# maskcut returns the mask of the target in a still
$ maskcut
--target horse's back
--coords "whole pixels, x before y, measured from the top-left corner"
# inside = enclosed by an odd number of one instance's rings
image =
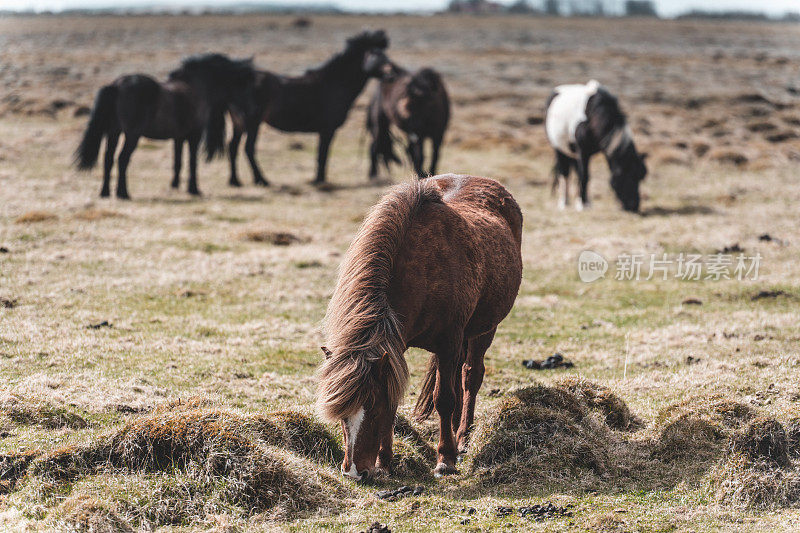
[[[428,178],[428,185],[440,189],[443,202],[428,202],[419,210],[406,235],[404,245],[396,260],[395,275],[393,291],[400,313],[418,317],[410,336],[421,335],[420,347],[431,349],[424,342],[433,342],[436,337],[451,328],[462,328],[467,336],[475,336],[495,327],[510,311],[519,288],[522,267],[520,250],[521,242],[522,214],[510,193],[499,183],[491,179],[468,176],[447,175]]]

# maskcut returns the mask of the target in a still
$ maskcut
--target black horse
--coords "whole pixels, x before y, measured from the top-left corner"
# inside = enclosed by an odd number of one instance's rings
[[[450,117],[450,101],[444,84],[439,74],[433,69],[423,68],[413,74],[393,63],[384,67],[384,73],[380,83],[370,103],[367,115],[367,128],[371,136],[369,178],[377,178],[379,158],[388,170],[390,162],[401,163],[394,152],[391,126],[395,126],[407,135],[407,152],[416,175],[421,178],[430,175],[435,175],[442,142]],[[423,147],[426,139],[431,139],[432,149],[429,171],[426,173],[423,168]]]
[[[344,122],[353,103],[371,77],[379,77],[382,66],[388,61],[384,52],[388,45],[388,39],[383,30],[372,32],[364,32],[348,39],[345,50],[333,57],[320,67],[306,71],[304,75],[297,77],[287,77],[264,71],[257,71],[253,100],[246,106],[234,105],[229,109],[234,127],[233,136],[229,145],[229,152],[231,169],[230,186],[240,186],[236,168],[236,158],[242,133],[246,132],[245,152],[248,158],[256,184],[267,185],[255,158],[255,148],[259,126],[262,121],[281,131],[319,133],[318,162],[315,183],[325,182],[329,147],[336,131]]]
[[[97,160],[102,139],[106,138],[103,181],[101,197],[109,197],[111,173],[118,141],[121,134],[125,133],[125,140],[118,159],[118,178],[116,194],[118,198],[129,199],[126,173],[130,158],[141,137],[174,140],[174,173],[172,188],[178,188],[182,161],[183,144],[188,141],[190,161],[189,193],[199,195],[196,170],[198,149],[205,130],[205,147],[209,159],[224,151],[224,117],[220,113],[232,105],[242,104],[251,94],[255,76],[250,60],[232,60],[218,53],[186,58],[179,68],[171,73],[167,82],[160,82],[144,74],[124,75],[98,91],[88,125],[76,153],[76,164],[80,170],[92,169]]]
[[[589,160],[592,155],[602,151],[605,155],[611,171],[611,185],[626,211],[637,212],[640,205],[639,185],[648,172],[645,164],[646,154],[639,154],[634,144],[630,128],[616,98],[596,81],[592,80],[587,85],[563,85],[556,88],[547,103],[546,130],[548,138],[556,153],[554,188],[558,185],[564,185],[558,207],[564,208],[569,200],[569,176],[571,168],[575,168],[579,179],[580,197],[576,204],[578,211],[589,206],[588,184],[589,178]]]

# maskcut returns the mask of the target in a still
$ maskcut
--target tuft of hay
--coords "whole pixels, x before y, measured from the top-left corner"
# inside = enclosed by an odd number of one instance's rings
[[[115,211],[99,208],[88,208],[78,212],[74,215],[76,219],[87,221],[95,221],[106,218],[110,218],[121,217],[122,215]]]
[[[557,386],[565,389],[581,398],[588,404],[589,408],[599,410],[603,415],[607,424],[613,428],[623,430],[635,429],[641,426],[640,422],[631,413],[626,403],[617,396],[607,387],[593,383],[582,378],[570,377],[557,382]]]
[[[14,452],[0,455],[0,494],[4,494],[14,490],[17,480],[24,476],[31,461],[37,457],[41,452],[33,450],[24,452]]]
[[[271,445],[289,449],[303,456],[318,462],[332,464],[338,464],[344,459],[344,453],[337,438],[329,432],[325,426],[308,415],[294,411],[280,411],[264,416],[247,417],[244,421],[243,427],[256,430],[259,438]]]
[[[582,399],[564,389],[537,385],[513,391],[494,408],[483,417],[476,430],[467,458],[471,470],[483,483],[516,485],[523,484],[527,487],[534,483],[556,484],[562,486],[571,482],[584,486],[596,485],[599,480],[609,477],[615,470],[611,447],[616,440],[607,426],[588,415],[588,407]]]
[[[67,499],[60,507],[60,511],[63,517],[63,522],[72,530],[80,532],[103,533],[109,533],[134,532],[133,528],[114,511],[104,504],[84,495]]]
[[[586,530],[599,533],[627,533],[632,530],[627,527],[626,521],[611,513],[606,513],[593,517],[586,525]]]
[[[728,148],[718,148],[710,151],[708,154],[708,158],[713,161],[717,162],[721,164],[732,165],[739,167],[745,165],[750,159],[744,154],[738,151]]]
[[[288,232],[264,230],[260,229],[251,229],[238,234],[238,239],[252,242],[265,243],[281,246],[285,246],[297,243],[307,242],[307,239],[299,237],[293,234]]]
[[[430,443],[408,419],[401,415],[397,415],[394,427],[394,435],[403,439],[412,446],[426,459],[432,462],[436,460],[436,451]]]
[[[796,469],[785,469],[776,465],[774,461],[754,461],[744,454],[733,453],[714,467],[708,475],[708,487],[714,499],[720,503],[748,509],[765,510],[796,505],[800,500],[800,476]]]
[[[0,425],[6,426],[12,423],[20,425],[37,426],[49,429],[59,429],[63,428],[80,429],[88,427],[87,421],[80,415],[62,406],[57,406],[42,402],[36,403],[24,399],[12,394],[0,398]]]
[[[20,224],[35,223],[49,221],[54,220],[58,217],[51,212],[39,210],[32,210],[34,211],[29,211],[19,216],[15,219],[15,223]]]
[[[753,461],[759,461],[772,462],[781,467],[788,467],[790,463],[788,451],[789,447],[786,431],[780,423],[773,419],[766,417],[757,417],[748,426],[745,432],[735,435],[731,442],[731,448],[734,453],[741,453]]]
[[[671,147],[664,147],[655,150],[651,150],[651,156],[653,161],[660,166],[665,165],[688,166],[692,163],[687,153],[679,149]]]
[[[788,424],[786,429],[787,433],[788,452],[791,457],[796,459],[800,457],[800,422],[794,421]]]
[[[695,397],[666,407],[656,417],[655,426],[659,431],[653,450],[654,455],[667,462],[682,460],[704,461],[718,456],[735,431],[757,416],[755,411],[749,406],[717,396],[710,397]]]
[[[313,465],[278,450],[269,444],[286,446],[316,458],[334,456],[341,452],[336,441],[319,425],[303,415],[292,413],[277,413],[273,419],[265,417],[247,417],[227,412],[210,409],[178,410],[156,413],[127,424],[115,434],[86,445],[65,447],[46,454],[34,460],[29,471],[33,475],[57,481],[69,480],[115,468],[135,472],[184,471],[193,479],[223,486],[223,499],[247,510],[248,514],[278,508],[288,513],[319,507],[336,507],[332,496],[345,494],[345,490],[338,480],[325,478],[315,472]]]
[[[434,462],[428,457],[426,453],[428,449],[432,450],[428,444],[428,448],[421,448],[414,444],[411,439],[404,437],[394,438],[393,445],[393,454],[391,466],[391,474],[393,478],[420,480],[429,480],[433,478],[432,471]]]

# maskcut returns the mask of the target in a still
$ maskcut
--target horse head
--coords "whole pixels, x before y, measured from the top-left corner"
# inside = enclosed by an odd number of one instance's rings
[[[389,40],[384,30],[379,30],[372,32],[366,31],[358,34],[347,39],[346,48],[345,52],[361,58],[361,70],[369,77],[379,78],[383,76],[385,66],[390,62],[384,51],[389,47]]]
[[[640,196],[639,187],[640,183],[647,175],[646,159],[647,155],[637,153],[634,145],[631,141],[626,148],[609,158],[612,173],[611,180],[611,186],[626,211],[633,212],[638,212],[640,204]]]
[[[321,416],[326,419],[340,422],[343,432],[345,453],[341,468],[342,474],[358,481],[372,476],[383,469],[390,458],[378,458],[382,443],[391,443],[398,402],[391,391],[398,389],[391,383],[394,373],[388,352],[374,359],[346,355],[342,356],[323,348],[326,358],[320,370],[318,405]]]

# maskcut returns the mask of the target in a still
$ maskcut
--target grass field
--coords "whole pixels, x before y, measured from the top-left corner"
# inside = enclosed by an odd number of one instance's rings
[[[334,530],[361,531],[376,519],[397,531],[583,530],[602,531],[794,531],[800,528],[800,383],[800,246],[798,164],[800,157],[800,29],[795,25],[519,18],[319,17],[304,31],[282,17],[39,18],[0,19],[0,319],[0,529]],[[201,200],[169,189],[172,146],[147,140],[134,154],[129,173],[130,202],[99,199],[100,171],[80,174],[69,165],[96,89],[125,72],[146,71],[163,77],[183,55],[213,50],[255,58],[259,66],[293,74],[324,60],[362,27],[385,27],[392,41],[390,56],[407,67],[432,66],[442,71],[455,107],[440,170],[496,177],[514,194],[524,211],[524,277],[517,301],[487,355],[487,374],[478,403],[481,437],[455,477],[433,481],[425,458],[435,437],[433,424],[414,425],[416,436],[400,438],[398,477],[360,486],[337,476],[336,442],[308,451],[302,445],[342,431],[284,411],[313,415],[314,371],[321,359],[321,323],[339,262],[364,215],[392,183],[409,179],[408,165],[377,184],[368,184],[363,125],[367,89],[334,141],[327,190],[312,188],[316,139],[263,130],[257,154],[273,187],[229,189],[224,160],[200,166]],[[592,211],[558,211],[550,194],[551,157],[541,126],[544,102],[553,85],[596,77],[620,95],[640,146],[652,155],[640,215],[624,214],[610,191],[604,162],[593,165]],[[581,283],[576,258],[591,249],[612,260],[621,254],[711,254],[737,244],[746,256],[762,255],[758,280],[614,280],[614,265],[600,282]],[[623,429],[608,426],[593,407],[568,420],[555,406],[543,414],[541,441],[524,447],[501,416],[516,405],[507,390],[538,384],[553,394],[575,375],[607,388],[626,403],[637,422]],[[763,416],[778,420],[788,433],[788,462],[780,467],[743,456],[736,445]],[[572,515],[536,522],[518,515],[498,516],[496,508],[544,503],[570,506]],[[522,359],[544,359],[557,351],[576,364],[572,369],[534,372],[521,366]],[[426,486],[424,495],[387,502],[374,498],[375,491],[404,483]],[[410,351],[411,387],[401,412],[408,416],[428,354]],[[520,448],[506,463],[481,461],[487,446]],[[493,430],[511,432],[511,440],[493,444]],[[241,178],[248,184],[249,173],[241,160]],[[175,452],[166,461],[156,446]],[[601,454],[586,465],[584,454]]]

